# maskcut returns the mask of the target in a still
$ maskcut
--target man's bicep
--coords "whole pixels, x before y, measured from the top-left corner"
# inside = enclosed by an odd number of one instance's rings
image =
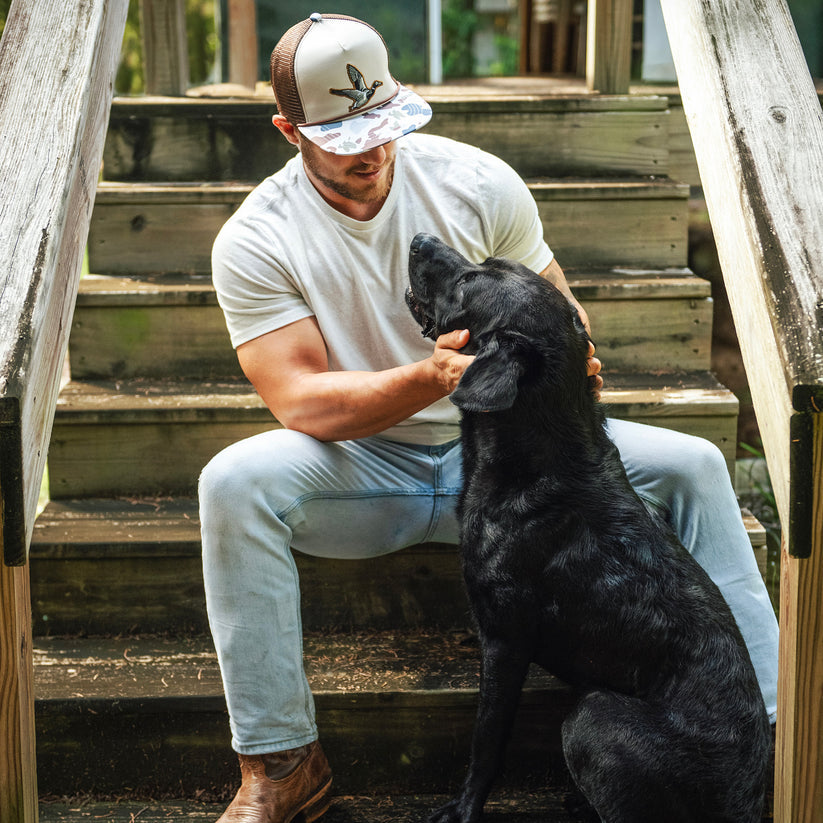
[[[284,411],[283,406],[289,404],[293,394],[299,390],[300,378],[306,375],[328,371],[328,363],[325,342],[314,317],[307,317],[237,346],[237,355],[241,368],[271,411],[278,417],[278,410]]]

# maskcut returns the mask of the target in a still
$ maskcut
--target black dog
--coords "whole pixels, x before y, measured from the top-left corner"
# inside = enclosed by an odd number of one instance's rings
[[[586,374],[588,337],[574,309],[556,288],[518,263],[495,258],[476,266],[436,238],[419,234],[411,243],[407,303],[426,336],[433,338],[457,328],[471,331],[467,352],[477,354],[450,398],[461,410],[464,483],[459,509],[464,575],[481,643],[482,677],[469,771],[459,797],[433,814],[432,823],[478,821],[502,756],[529,664],[535,662],[575,687],[580,699],[562,727],[563,753],[575,783],[602,821],[609,823],[745,822],[760,820],[771,739],[764,703],[741,634],[720,592],[667,526],[649,513],[628,482],[619,454],[605,432],[603,415]]]

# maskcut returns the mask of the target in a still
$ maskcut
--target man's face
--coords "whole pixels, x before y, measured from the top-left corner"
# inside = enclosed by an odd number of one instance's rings
[[[382,204],[390,190],[393,178],[396,149],[395,143],[391,142],[361,154],[345,156],[337,155],[322,150],[301,136],[299,144],[305,166],[313,183],[335,205],[345,205],[341,200],[363,205],[373,205]]]

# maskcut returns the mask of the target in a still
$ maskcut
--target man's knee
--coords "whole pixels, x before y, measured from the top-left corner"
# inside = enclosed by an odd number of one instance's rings
[[[668,453],[667,474],[677,482],[699,489],[705,489],[718,482],[726,483],[730,481],[726,459],[719,447],[710,441],[700,437],[684,435],[676,439],[675,447]]]
[[[299,461],[299,456],[306,451],[307,446],[317,442],[311,438],[295,431],[280,429],[270,431],[232,444],[216,454],[202,470],[199,481],[199,494],[201,509],[207,506],[225,507],[230,511],[237,511],[236,507],[261,493],[271,494],[285,488],[287,478]]]

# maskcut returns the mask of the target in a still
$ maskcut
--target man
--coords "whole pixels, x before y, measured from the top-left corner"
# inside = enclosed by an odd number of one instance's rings
[[[421,230],[437,235],[469,258],[513,257],[553,281],[573,301],[562,271],[543,239],[536,206],[524,183],[503,161],[460,143],[412,132],[428,123],[432,111],[423,100],[391,78],[384,42],[370,26],[348,17],[314,14],[285,33],[272,54],[272,83],[279,111],[272,122],[300,153],[254,191],[218,235],[213,252],[213,281],[243,370],[283,428],[229,446],[205,467],[200,488],[205,580],[210,622],[223,677],[235,748],[240,758],[242,786],[219,823],[286,823],[299,814],[311,822],[327,809],[332,774],[317,740],[312,696],[303,671],[299,584],[290,548],[316,556],[366,558],[429,540],[457,542],[458,530],[454,509],[461,482],[458,410],[447,400],[472,358],[461,353],[469,333],[455,330],[432,343],[424,339],[404,304],[409,240]],[[726,595],[748,642],[770,713],[776,710],[777,627],[719,451],[706,441],[656,428],[611,420],[610,433],[621,450],[631,481],[649,505],[659,509]],[[592,357],[589,370],[597,390],[599,363]]]

